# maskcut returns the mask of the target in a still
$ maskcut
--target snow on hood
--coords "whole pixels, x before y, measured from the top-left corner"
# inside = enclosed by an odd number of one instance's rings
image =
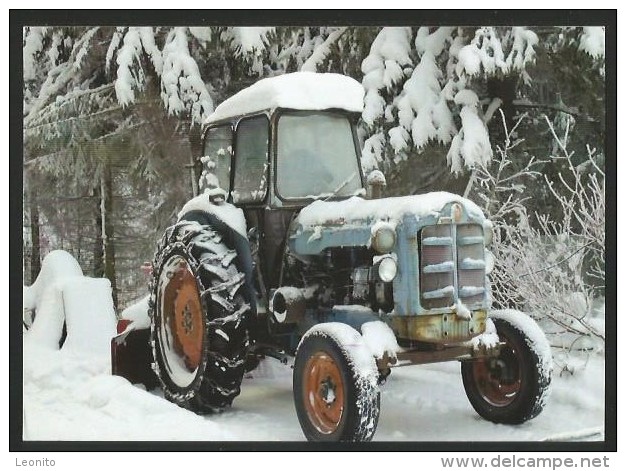
[[[418,217],[422,217],[439,212],[445,205],[451,202],[458,202],[463,204],[468,212],[477,217],[483,217],[483,212],[475,203],[461,196],[446,192],[434,192],[429,194],[368,200],[358,197],[353,197],[346,200],[333,202],[321,201],[315,201],[301,211],[297,221],[304,227],[323,225],[333,221],[342,221],[346,223],[371,219],[382,219],[401,220],[406,214],[412,214]]]
[[[335,108],[361,113],[363,109],[364,90],[360,83],[350,77],[338,74],[328,73],[296,72],[263,79],[229,98],[218,106],[205,122],[207,124],[231,117],[279,107],[303,110],[321,110]]]

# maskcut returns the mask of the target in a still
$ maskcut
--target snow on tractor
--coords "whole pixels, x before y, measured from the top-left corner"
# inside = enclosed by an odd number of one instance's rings
[[[334,74],[293,73],[262,80],[224,101],[206,121],[203,133],[203,153],[197,165],[198,195],[185,205],[176,224],[168,228],[159,243],[152,268],[148,308],[150,323],[120,319],[117,336],[112,340],[113,372],[135,381],[159,384],[168,400],[201,414],[226,409],[238,394],[244,373],[255,368],[263,357],[275,357],[286,363],[293,361],[293,392],[297,416],[308,441],[368,441],[374,436],[380,411],[380,389],[393,367],[455,360],[460,361],[463,383],[472,407],[484,418],[496,423],[519,424],[541,413],[551,380],[551,351],[543,333],[529,317],[515,311],[492,312],[488,276],[493,259],[488,249],[493,227],[475,203],[446,191],[416,196],[380,198],[384,177],[378,170],[363,176],[356,127],[363,105],[363,87],[351,78]]]

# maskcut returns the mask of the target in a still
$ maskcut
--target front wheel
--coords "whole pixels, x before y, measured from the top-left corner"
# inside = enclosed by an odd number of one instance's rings
[[[476,412],[484,418],[494,423],[519,424],[536,417],[543,409],[549,393],[552,367],[552,359],[549,344],[543,332],[533,320],[524,313],[511,310],[493,311],[490,315],[499,338],[504,344],[500,349],[499,356],[463,362],[461,368],[463,382],[468,399]]]
[[[337,323],[326,323],[317,325],[308,331],[303,338],[297,351],[294,368],[293,389],[297,415],[304,434],[309,441],[370,441],[376,429],[380,410],[380,395],[377,383],[378,373],[374,359],[358,332],[345,324]]]

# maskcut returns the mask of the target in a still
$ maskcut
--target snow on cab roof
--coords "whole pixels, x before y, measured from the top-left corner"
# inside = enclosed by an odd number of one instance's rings
[[[332,73],[296,72],[263,79],[229,98],[220,104],[204,123],[207,124],[232,117],[269,109],[282,108],[288,108],[304,110],[321,110],[335,108],[362,113],[363,107],[364,89],[360,83],[350,77]]]

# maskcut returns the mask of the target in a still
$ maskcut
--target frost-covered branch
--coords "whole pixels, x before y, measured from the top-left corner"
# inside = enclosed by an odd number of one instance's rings
[[[566,163],[565,170],[551,180],[538,171],[539,166],[547,162],[530,157],[519,166],[520,157],[511,153],[519,142],[511,137],[522,121],[522,116],[509,131],[503,118],[504,146],[497,146],[496,155],[490,165],[477,168],[473,197],[479,201],[494,224],[494,241],[491,249],[495,254],[496,265],[491,275],[494,302],[505,307],[516,307],[526,311],[538,320],[549,331],[554,331],[553,325],[559,326],[559,336],[567,335],[571,344],[581,337],[604,342],[604,329],[597,323],[594,312],[595,299],[604,294],[604,224],[605,220],[604,173],[594,160],[592,151],[588,148],[588,164],[573,165],[572,158],[574,153],[568,150],[571,128],[565,124],[562,134],[557,134],[555,124],[546,119],[547,126],[555,142],[559,160]],[[528,198],[523,191],[531,182],[535,185],[545,183],[548,196],[560,209],[560,217],[556,220],[552,214],[529,214],[527,208]],[[563,343],[563,338],[551,337],[554,343]]]

